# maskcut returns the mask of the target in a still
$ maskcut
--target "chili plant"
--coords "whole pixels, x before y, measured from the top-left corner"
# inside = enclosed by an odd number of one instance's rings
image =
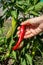
[[[17,33],[17,27],[21,25],[20,24],[21,22],[31,18],[34,17],[35,17],[39,16],[43,14],[43,2],[40,2],[40,0],[7,0],[3,1],[5,0],[0,0],[1,5],[0,9],[2,12],[2,14],[0,16],[0,63],[3,65],[3,64],[6,65],[8,64],[10,59],[12,59],[12,65],[40,65],[38,64],[43,65],[43,60],[42,62],[43,58],[43,33],[41,33],[38,35],[34,37],[27,39],[23,39],[25,31],[25,27],[23,26],[21,26],[21,30],[22,30],[20,35],[22,36],[19,38],[19,39],[18,41],[18,37],[16,33]],[[16,43],[17,41],[17,45]],[[18,48],[19,46],[19,50]],[[13,47],[13,51],[12,49]]]

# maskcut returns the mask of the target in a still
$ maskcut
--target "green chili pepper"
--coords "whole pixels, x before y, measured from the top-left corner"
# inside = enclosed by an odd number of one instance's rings
[[[14,33],[17,26],[16,23],[17,23],[15,19],[12,17],[12,26],[8,32],[6,36],[7,40],[12,34],[13,36],[13,32]]]

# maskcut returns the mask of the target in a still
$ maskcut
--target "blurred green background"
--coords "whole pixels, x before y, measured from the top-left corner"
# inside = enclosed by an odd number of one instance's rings
[[[39,0],[42,2],[43,2],[43,0]]]

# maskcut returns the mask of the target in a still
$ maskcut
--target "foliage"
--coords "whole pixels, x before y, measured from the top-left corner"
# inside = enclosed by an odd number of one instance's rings
[[[15,43],[16,43],[17,39],[17,34],[16,36],[17,29],[16,27],[16,29],[13,35],[11,35],[11,37],[7,39],[6,38],[6,30],[9,29],[10,30],[8,27],[7,29],[8,25],[9,24],[5,24],[5,27],[4,24],[4,20],[5,22],[6,23],[5,19],[8,19],[10,17],[14,17],[17,21],[17,28],[20,24],[21,22],[32,17],[41,16],[39,15],[43,14],[43,2],[40,2],[40,0],[2,0],[0,1],[2,5],[1,8],[3,8],[2,15],[0,17],[0,63],[2,63],[6,61],[7,59],[11,58],[13,61],[12,60],[13,64],[14,65],[34,65],[32,64],[36,65],[38,62],[37,60],[36,62],[36,57],[37,59],[39,55],[40,58],[43,58],[43,39],[42,41],[43,36],[42,38],[43,33],[40,34],[32,38],[26,39],[25,39],[22,41],[23,45],[24,46],[20,49],[16,51],[12,51],[12,48]],[[15,38],[15,41],[12,39]],[[10,25],[9,25],[10,27],[12,26]],[[15,27],[14,28],[15,30]]]

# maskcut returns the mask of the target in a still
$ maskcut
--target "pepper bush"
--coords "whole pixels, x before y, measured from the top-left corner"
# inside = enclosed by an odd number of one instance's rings
[[[20,24],[21,22],[26,20],[37,16],[37,17],[43,14],[43,2],[40,2],[40,0],[0,0],[1,5],[0,8],[1,10],[2,8],[2,14],[0,16],[0,63],[3,65],[7,65],[9,61],[9,59],[12,59],[12,65],[40,65],[38,64],[43,65],[43,33],[41,33],[38,35],[31,38],[25,39],[21,42],[21,46],[22,45],[24,46],[22,48],[15,51],[12,50],[12,47],[15,45],[18,38],[16,32],[17,34],[17,28]],[[11,27],[11,24],[8,19],[10,19],[11,22],[11,18],[14,17],[17,21],[17,22],[16,30],[14,26],[15,31],[13,35],[10,36],[10,38],[6,39],[6,33],[8,29],[9,28]],[[8,28],[8,24],[6,22],[7,19],[10,24],[9,23],[9,27]],[[15,40],[12,39],[15,38]]]

